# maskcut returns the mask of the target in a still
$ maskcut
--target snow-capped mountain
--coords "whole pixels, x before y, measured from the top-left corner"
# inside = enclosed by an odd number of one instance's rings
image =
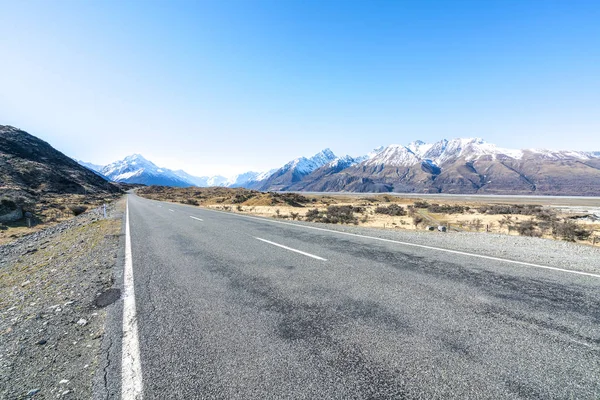
[[[524,194],[600,195],[600,158],[597,152],[534,150],[521,150],[502,148],[478,138],[458,138],[430,143],[415,141],[405,146],[396,144],[385,147],[369,158],[334,174],[322,174],[316,180],[312,174],[291,186],[291,190],[379,192],[384,191],[406,192]]]
[[[100,172],[102,170],[103,166],[91,163],[83,162],[85,161],[73,159],[75,161],[80,165],[86,168],[105,179],[106,180],[110,181],[111,179],[104,175]]]
[[[362,162],[366,166],[380,165],[395,166],[411,166],[419,163],[421,160],[415,153],[405,146],[393,144],[385,148],[373,157]]]
[[[364,155],[356,157],[354,157],[354,161],[357,163],[361,163],[362,162],[373,158],[379,154],[379,153],[385,149],[385,146],[381,146],[377,148]]]
[[[458,138],[430,143],[417,140],[406,145],[394,144],[376,149],[359,157],[344,156],[339,158],[328,148],[310,157],[298,157],[279,168],[264,172],[249,171],[229,178],[220,175],[196,177],[182,170],[174,171],[159,167],[139,155],[133,155],[105,167],[79,162],[91,169],[97,168],[110,179],[123,182],[177,186],[217,186],[242,187],[266,191],[290,190],[379,192],[384,191],[452,193],[487,193],[600,195],[600,152],[562,151],[539,149],[528,149],[520,150],[503,148],[479,138]]]
[[[229,179],[223,176],[218,175],[216,176],[202,176],[200,177],[194,176],[182,170],[173,171],[174,174],[190,183],[193,186],[203,187],[216,186],[229,186]]]
[[[272,169],[264,172],[257,172],[251,171],[233,176],[229,181],[228,187],[246,187],[250,188],[255,186],[269,177],[278,170],[276,169]]]
[[[315,170],[328,163],[335,160],[337,158],[333,152],[328,148],[327,148],[307,159],[308,158],[303,157],[297,158],[291,161],[285,165],[280,169],[283,171],[294,170],[301,174],[307,175]]]
[[[172,171],[168,169],[159,167],[139,154],[136,154],[126,157],[122,160],[114,162],[102,168],[101,173],[113,181],[119,182],[145,184],[148,185],[158,185],[184,187],[194,186],[192,183],[180,177]]]
[[[365,165],[381,165],[409,167],[424,162],[437,166],[440,166],[447,162],[462,158],[468,161],[475,160],[483,156],[490,156],[494,159],[499,156],[509,157],[513,159],[521,159],[524,151],[501,148],[493,144],[488,143],[479,138],[458,138],[449,141],[445,139],[435,143],[426,143],[419,140],[412,142],[406,146],[394,144],[386,147],[373,157],[365,161]]]
[[[103,167],[104,166],[91,163],[85,162],[81,160],[74,160],[76,161],[81,165],[91,170],[96,172],[100,172],[103,168]]]
[[[271,174],[268,178],[256,185],[257,189],[269,191],[285,190],[293,184],[300,181],[306,176],[323,166],[337,159],[336,155],[328,148],[327,148],[309,158],[301,157],[295,159],[289,162],[282,167]]]

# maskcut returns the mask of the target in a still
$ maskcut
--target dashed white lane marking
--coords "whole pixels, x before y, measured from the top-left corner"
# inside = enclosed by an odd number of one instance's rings
[[[202,221],[204,220],[193,216],[190,216],[190,218],[200,221]]]
[[[170,209],[169,210],[170,212],[174,212],[174,210]]]
[[[255,237],[255,239],[259,240],[264,242],[284,249],[304,255],[312,258],[324,261],[328,261],[326,259],[312,254],[308,253],[295,249],[270,241],[261,238]]]
[[[370,239],[385,242],[398,244],[412,247],[421,248],[449,253],[462,255],[484,259],[499,261],[507,263],[531,267],[551,270],[598,278],[600,278],[600,274],[591,273],[560,268],[513,260],[477,254],[443,248],[400,241],[346,232],[338,231],[322,228],[295,224],[279,221],[272,221],[267,219],[213,210],[207,209],[205,210],[243,218],[253,219],[268,223],[287,225],[299,228],[309,229],[356,237]]]
[[[124,275],[123,327],[121,376],[122,380],[121,389],[122,399],[127,400],[141,400],[143,397],[143,386],[139,347],[139,343],[136,310],[131,245],[131,240],[129,220],[129,209],[127,200],[126,216],[125,239],[126,242]]]

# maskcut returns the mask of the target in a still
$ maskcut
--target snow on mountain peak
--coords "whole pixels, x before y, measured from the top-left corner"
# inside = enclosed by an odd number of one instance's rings
[[[393,144],[388,146],[371,158],[365,161],[364,164],[369,165],[378,165],[401,166],[408,167],[417,164],[422,160],[412,151],[408,148],[402,145]]]
[[[331,150],[327,148],[316,154],[310,158],[303,157],[297,158],[291,161],[280,169],[286,171],[292,168],[301,173],[306,175],[336,159],[337,158]]]
[[[420,140],[417,140],[412,142],[406,147],[410,150],[415,154],[422,158],[423,158],[426,153],[432,148],[433,144],[429,144],[424,142]]]
[[[417,153],[424,159],[432,162],[437,165],[439,165],[445,162],[462,157],[468,160],[478,159],[479,157],[488,155],[495,159],[498,155],[502,155],[519,160],[523,155],[522,150],[517,150],[501,148],[480,138],[457,138],[449,141],[445,139],[431,145],[422,144],[420,148],[430,147],[422,153]]]
[[[327,148],[316,154],[309,159],[309,161],[311,161],[318,165],[318,167],[322,166],[336,159],[338,157],[328,148]]]

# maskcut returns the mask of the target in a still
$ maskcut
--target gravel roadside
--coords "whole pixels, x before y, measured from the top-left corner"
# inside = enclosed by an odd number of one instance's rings
[[[125,202],[122,200],[107,207],[107,216],[105,220],[100,210],[92,210],[70,220],[19,239],[0,248],[0,399],[47,399],[51,398],[80,399],[91,398],[93,380],[99,364],[100,348],[104,330],[106,314],[104,307],[121,296],[113,288],[113,269],[117,263]]]
[[[362,235],[452,250],[505,259],[579,271],[600,274],[600,247],[595,247],[563,241],[531,237],[517,236],[479,232],[452,232],[444,233],[436,231],[409,231],[359,227],[351,225],[343,225],[287,220],[282,222]],[[263,218],[272,221],[281,221],[271,218]],[[202,208],[216,212],[226,212],[217,211],[207,208]],[[245,215],[241,213],[234,214]]]

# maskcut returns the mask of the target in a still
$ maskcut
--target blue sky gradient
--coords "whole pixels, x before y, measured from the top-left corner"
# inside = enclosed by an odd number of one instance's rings
[[[507,0],[497,1],[296,1],[292,0],[192,1],[42,1],[0,1],[0,124],[15,125],[42,138],[70,156],[101,164],[138,152],[160,165],[199,174],[231,173],[275,167],[297,156],[311,155],[328,146],[338,154],[359,155],[381,145],[477,136],[504,147],[600,150],[600,1]]]

